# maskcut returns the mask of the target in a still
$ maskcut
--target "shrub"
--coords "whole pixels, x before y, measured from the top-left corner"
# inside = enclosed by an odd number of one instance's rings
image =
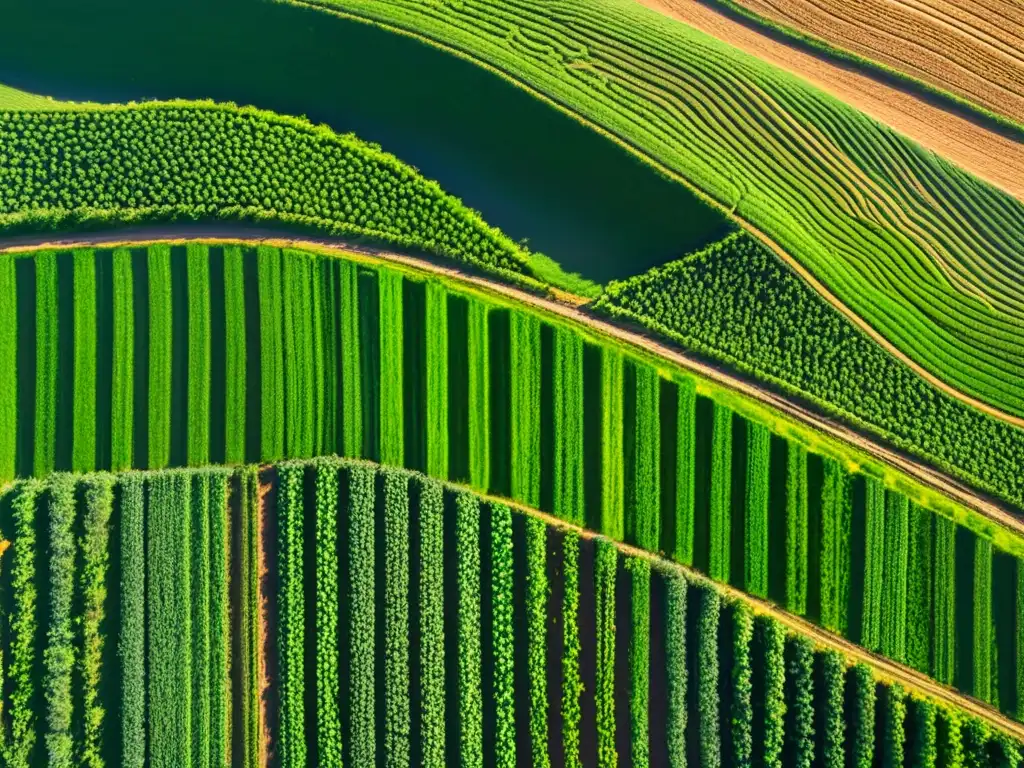
[[[411,752],[410,695],[410,658],[409,596],[410,590],[409,503],[408,476],[405,472],[382,469],[384,489],[384,568],[385,572],[384,623],[385,664],[384,673],[384,764],[390,768],[409,765]]]
[[[616,600],[615,582],[618,552],[615,545],[603,538],[596,541],[595,568],[596,652],[596,686],[595,691],[598,768],[613,768],[617,766],[615,707],[615,657],[616,653],[615,630]]]

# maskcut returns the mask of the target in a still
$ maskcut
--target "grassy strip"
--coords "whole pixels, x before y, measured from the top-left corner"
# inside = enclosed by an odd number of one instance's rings
[[[188,350],[187,461],[190,466],[200,466],[208,463],[210,455],[211,367],[211,311],[209,249],[206,245],[191,242],[187,247],[188,333]]]
[[[865,532],[863,605],[860,643],[870,650],[876,651],[880,649],[882,630],[881,622],[882,600],[884,587],[885,519],[885,490],[881,483],[873,478],[867,476],[864,480],[865,486],[865,503],[864,518]]]
[[[598,768],[616,768],[618,761],[616,745],[615,698],[615,662],[616,646],[615,631],[616,595],[615,584],[618,550],[611,542],[599,538],[596,543],[594,583],[596,619],[596,685],[594,693],[596,710],[596,720]]]
[[[627,520],[628,524],[627,540],[648,551],[655,552],[660,550],[661,529],[660,474],[660,378],[655,368],[639,363],[634,365],[636,377],[635,402],[635,429],[626,438],[627,444],[632,444],[632,466],[627,468]]]
[[[540,506],[541,468],[541,426],[540,422],[541,360],[540,321],[536,315],[513,311],[510,316],[510,378],[511,402],[510,421],[511,459],[511,494],[513,498],[535,508]]]
[[[448,292],[442,283],[431,280],[426,283],[425,327],[426,331],[426,403],[427,441],[426,473],[434,478],[449,479],[449,391]]]
[[[561,326],[555,326],[553,332],[553,372],[552,376],[554,457],[553,478],[553,513],[561,519],[580,525],[584,524],[584,468],[583,347],[582,338]]]
[[[228,475],[217,471],[208,477],[209,542],[209,618],[210,655],[209,754],[208,763],[211,768],[222,768],[227,765],[230,755],[231,725],[230,665],[231,655],[230,594],[230,522],[228,514]]]
[[[420,479],[419,484],[419,530],[411,533],[420,537],[419,584],[419,674],[420,682],[419,751],[423,768],[444,768],[446,732],[445,693],[444,585],[443,580],[444,567],[443,534],[444,502],[442,485],[435,480]]]
[[[490,488],[490,403],[489,306],[481,301],[471,299],[468,303],[468,336],[467,345],[469,365],[469,436],[470,483],[474,488]]]
[[[0,256],[0,423],[9,426],[0,433],[0,482],[15,478],[18,436],[14,427],[18,422],[18,370],[17,366],[18,314],[17,287],[14,256]]]
[[[411,749],[409,607],[410,581],[409,478],[404,472],[390,472],[383,473],[384,493],[384,563],[385,575],[384,620],[385,655],[384,682],[384,763],[387,768],[398,768],[410,765]]]
[[[666,679],[667,697],[666,731],[669,768],[686,768],[686,734],[688,719],[687,619],[687,602],[688,582],[681,574],[665,575],[666,596],[665,611]]]
[[[631,630],[629,650],[629,666],[630,678],[629,703],[631,734],[631,763],[634,768],[648,768],[651,761],[649,737],[650,663],[650,624],[651,570],[649,561],[638,558],[626,558],[626,569],[631,573]]]
[[[602,456],[601,533],[617,541],[624,540],[625,526],[623,426],[624,356],[617,350],[606,346],[601,352]]]
[[[694,379],[687,378],[678,384],[676,496],[676,532],[674,546],[674,559],[688,566],[693,566],[694,558],[696,456],[696,392]]]
[[[126,248],[116,248],[113,253],[113,341],[111,383],[112,393],[111,418],[111,470],[119,471],[131,468],[133,463],[134,441],[134,389],[136,361],[134,357],[135,317],[134,282],[131,251]]]
[[[45,711],[44,739],[47,765],[57,768],[69,768],[74,764],[73,743],[71,731],[72,723],[71,685],[75,658],[72,609],[75,566],[75,541],[73,529],[76,515],[74,476],[60,474],[53,477],[48,487],[47,524],[47,538],[46,545],[48,558],[47,587],[46,645],[43,654],[43,675],[42,682]]]
[[[91,249],[78,249],[73,252],[73,347],[74,353],[73,372],[72,455],[71,470],[77,472],[86,472],[96,468],[97,363],[97,320],[95,252]]]
[[[992,570],[993,554],[991,542],[976,538],[974,551],[973,602],[973,689],[971,693],[980,700],[991,703],[993,698],[992,678],[998,674],[993,664],[993,650],[994,636],[992,610]]]
[[[799,615],[805,615],[807,611],[808,581],[808,527],[809,523],[808,488],[808,471],[807,450],[802,446],[791,441],[787,445],[786,507],[786,609]]]
[[[563,539],[563,593],[562,616],[563,639],[561,709],[563,727],[562,739],[565,768],[583,768],[581,757],[581,699],[585,691],[580,666],[581,642],[579,626],[580,581],[579,562],[580,537],[576,532],[567,532]]]
[[[3,621],[7,646],[4,660],[5,686],[9,713],[0,728],[5,738],[0,739],[0,753],[4,763],[12,768],[30,768],[37,737],[36,714],[34,704],[39,692],[37,666],[39,661],[37,639],[39,632],[37,612],[39,604],[37,558],[36,507],[44,486],[40,481],[29,481],[17,487],[11,500],[11,530],[5,532],[12,542],[4,560],[11,563],[9,580],[11,615]]]
[[[213,686],[211,658],[212,646],[211,628],[210,573],[211,569],[209,472],[196,472],[190,477],[192,526],[191,589],[192,631],[191,644],[193,660],[192,669],[192,761],[194,768],[209,768],[211,751],[211,698]]]
[[[767,428],[753,422],[748,422],[744,544],[745,544],[744,560],[745,572],[744,585],[745,591],[763,598],[767,597],[769,582],[769,565],[768,561],[769,543],[770,451],[771,434]]]
[[[710,537],[709,572],[711,578],[724,583],[729,583],[731,563],[731,497],[732,475],[732,429],[733,411],[727,407],[714,403],[713,415],[709,533]]]
[[[225,402],[211,404],[215,408],[223,407],[225,411],[225,461],[229,464],[238,464],[246,460],[246,396],[248,385],[246,376],[247,362],[244,262],[243,251],[240,246],[229,246],[224,248],[224,282],[225,286],[224,305],[225,329]]]
[[[240,754],[234,756],[244,768],[261,765],[265,758],[264,739],[264,716],[261,685],[261,655],[263,643],[260,585],[260,539],[261,503],[258,472],[255,467],[246,467],[240,476],[241,494],[239,527],[241,558],[239,569],[239,624],[241,635],[239,642],[241,656],[239,660],[240,716]]]
[[[400,467],[404,465],[405,451],[404,447],[403,354],[403,277],[400,273],[385,269],[378,270],[380,317],[380,415],[381,463]]]
[[[534,768],[550,768],[550,759],[548,750],[547,609],[549,589],[547,567],[547,526],[540,520],[527,517],[526,522],[526,554],[527,572],[526,595],[526,633],[529,686],[529,729],[532,764]]]
[[[44,251],[35,255],[36,301],[36,363],[33,471],[36,476],[46,476],[56,468],[57,412],[56,396],[58,377],[58,318],[57,255],[51,251]]]
[[[901,662],[906,662],[909,538],[909,505],[905,496],[890,491],[886,492],[884,571],[881,617],[880,647],[883,653],[891,659]]]
[[[284,768],[295,768],[306,765],[304,652],[305,636],[305,613],[303,571],[303,546],[304,526],[303,501],[304,469],[301,465],[285,464],[278,469],[277,505],[278,522],[277,558],[279,585],[277,592],[278,614],[277,644],[278,664],[278,683],[280,694],[280,724],[277,747],[281,764]]]
[[[347,763],[351,765],[374,765],[376,758],[375,722],[375,578],[374,569],[375,547],[375,471],[371,467],[353,466],[349,471],[349,515],[348,546],[349,566],[348,581],[350,660],[348,703],[350,713],[348,755]]]
[[[282,292],[282,261],[280,249],[259,245],[257,252],[260,332],[261,378],[261,437],[260,442],[262,459],[271,461],[283,458],[285,449],[285,430],[286,404],[283,337],[284,298]]]
[[[343,259],[339,262],[340,278],[340,290],[338,311],[340,320],[340,369],[342,381],[342,430],[341,451],[344,456],[357,457],[362,455],[362,427],[360,334],[359,329],[358,269],[356,263]]]
[[[149,350],[148,435],[149,456],[148,468],[155,469],[167,467],[170,461],[173,416],[171,410],[173,354],[173,314],[171,248],[165,245],[154,245],[149,247],[147,256],[149,285]]]
[[[147,741],[148,755],[147,764],[153,768],[187,768],[191,766],[192,724],[191,581],[190,556],[191,538],[190,497],[187,474],[183,472],[155,474],[147,482],[146,558],[147,612]]]
[[[507,506],[493,503],[490,507],[491,523],[490,557],[491,561],[491,613],[493,665],[492,696],[491,703],[494,709],[494,754],[486,757],[488,764],[503,768],[514,768],[516,761],[515,693],[513,661],[515,657],[513,570],[512,514]]]
[[[145,487],[141,476],[129,474],[119,478],[118,531],[120,538],[120,604],[117,643],[118,669],[120,679],[118,707],[120,728],[118,750],[118,764],[127,768],[143,768],[146,758],[146,700],[145,609],[146,543],[144,535],[145,505]]]
[[[955,601],[956,602],[956,564],[955,543],[957,526],[951,521],[943,518],[936,518],[935,524],[934,595],[934,640],[931,671],[933,677],[941,683],[951,685],[954,679],[957,642]]]
[[[849,476],[838,462],[825,458],[823,462],[823,474],[821,508],[820,593],[820,623],[826,628],[844,635],[849,630],[848,612],[851,566],[850,558],[852,502]]]
[[[316,465],[316,591],[316,738],[318,759],[325,765],[342,765],[342,740],[340,702],[339,633],[339,556],[338,551],[339,487],[337,467],[329,462]]]
[[[109,559],[110,522],[113,504],[112,476],[107,475],[94,475],[84,481],[85,509],[79,546],[82,567],[77,576],[81,615],[81,654],[77,660],[78,674],[82,687],[82,721],[79,727],[81,738],[74,757],[74,764],[91,768],[100,768],[105,764],[103,737],[106,710],[100,695],[101,677],[106,635],[107,578]]]
[[[301,458],[313,456],[316,445],[316,406],[321,382],[316,380],[314,359],[322,351],[316,343],[313,320],[317,311],[312,297],[313,279],[313,258],[307,253],[288,249],[282,252],[281,264],[282,270],[281,297],[283,313],[282,322],[284,386],[284,454],[290,458]]]

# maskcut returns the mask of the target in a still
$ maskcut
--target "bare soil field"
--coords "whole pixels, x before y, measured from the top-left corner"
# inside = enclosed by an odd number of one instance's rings
[[[853,2],[834,0],[735,0],[742,6],[764,17],[825,40],[842,49],[852,51],[980,104],[992,111],[1024,122],[1024,4],[1019,0],[973,0],[967,3],[947,0],[860,0]]]
[[[853,70],[764,35],[696,0],[639,0],[642,4],[696,28],[780,68],[785,69],[894,129],[964,169],[1024,201],[1024,144],[934,105],[923,98],[880,81],[868,74]],[[1024,68],[1023,64],[1016,72],[1021,79],[1020,119],[1024,120]],[[803,0],[779,0],[780,5],[817,7]],[[759,5],[767,0],[743,0],[743,4],[760,13]],[[1006,53],[1007,59],[1024,62],[1024,53]],[[984,0],[993,5],[1009,5],[1018,0]],[[861,12],[851,5],[842,7],[845,13]],[[1024,51],[1024,36],[1018,36],[1019,50]],[[1017,19],[1024,17],[1024,5],[1017,9]],[[1021,23],[1006,24],[1021,31]]]

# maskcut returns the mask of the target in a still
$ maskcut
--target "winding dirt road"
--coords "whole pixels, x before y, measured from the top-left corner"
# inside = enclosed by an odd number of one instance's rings
[[[51,240],[28,236],[0,239],[0,252],[88,247],[113,247],[156,242],[178,243],[196,238],[211,243],[260,243],[282,247],[309,248],[348,256],[371,263],[383,261],[399,264],[425,275],[439,275],[501,301],[514,301],[531,306],[585,328],[593,335],[629,345],[755,400],[830,437],[855,446],[876,459],[988,518],[998,525],[1024,537],[1024,519],[1015,515],[1009,506],[982,496],[965,484],[886,445],[874,437],[856,430],[801,403],[765,388],[761,383],[695,357],[641,329],[591,313],[585,309],[586,299],[562,292],[543,296],[481,276],[468,274],[456,266],[360,245],[334,238],[304,238],[272,229],[193,224],[184,226],[138,227],[113,232],[84,234]]]

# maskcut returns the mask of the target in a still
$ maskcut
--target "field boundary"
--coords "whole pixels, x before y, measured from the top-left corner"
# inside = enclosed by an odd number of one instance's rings
[[[586,311],[587,299],[555,290],[542,295],[477,274],[470,274],[455,266],[336,239],[308,239],[276,231],[218,226],[180,228],[141,228],[131,231],[86,234],[40,241],[39,237],[0,238],[0,254],[83,247],[108,248],[201,241],[213,245],[240,243],[302,249],[373,265],[396,265],[420,277],[442,277],[463,290],[479,293],[495,303],[525,305],[583,328],[592,336],[628,349],[634,355],[647,358],[654,364],[669,362],[732,394],[751,399],[786,419],[794,420],[821,437],[861,451],[896,472],[905,474],[946,500],[967,508],[1014,536],[1024,538],[1024,520],[1014,513],[1013,506],[988,498],[958,480],[821,413],[765,387],[760,381],[728,371],[725,367],[698,358],[636,326],[598,316]],[[939,513],[956,520],[950,510],[935,509]],[[806,444],[806,437],[792,436]]]

